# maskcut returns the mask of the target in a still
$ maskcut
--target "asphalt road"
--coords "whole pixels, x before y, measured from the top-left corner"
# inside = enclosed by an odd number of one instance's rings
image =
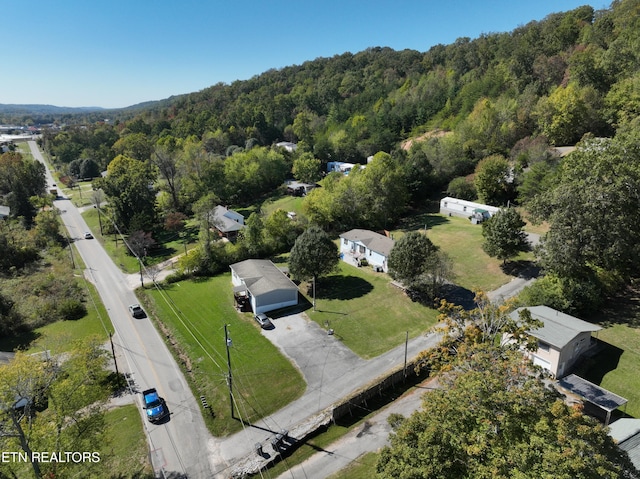
[[[79,211],[69,199],[58,199],[53,205],[61,211],[61,219],[85,264],[85,275],[96,287],[106,308],[116,332],[113,339],[116,348],[120,372],[129,372],[133,391],[142,416],[151,451],[150,457],[155,471],[161,477],[211,478],[211,470],[208,459],[209,455],[210,437],[203,420],[199,407],[171,353],[149,319],[133,319],[129,313],[127,305],[139,302],[128,284],[128,278],[118,269],[97,239],[84,239],[84,232],[89,230]],[[166,423],[155,425],[144,419],[140,391],[154,386],[165,399],[171,415]],[[28,143],[35,158],[44,163],[41,153],[33,140]],[[49,186],[54,181],[48,171]]]

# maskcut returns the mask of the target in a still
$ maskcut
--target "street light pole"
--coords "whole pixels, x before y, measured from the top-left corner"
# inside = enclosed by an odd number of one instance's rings
[[[230,356],[230,349],[229,349],[232,344],[232,342],[228,335],[227,323],[224,325],[225,337],[225,341],[227,353],[228,372],[227,383],[228,381],[230,404],[231,414],[231,418],[234,418],[233,395],[232,388],[232,374]]]

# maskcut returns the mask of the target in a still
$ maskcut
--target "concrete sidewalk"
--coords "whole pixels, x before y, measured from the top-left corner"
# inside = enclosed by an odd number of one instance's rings
[[[429,379],[412,388],[400,398],[394,401],[373,416],[338,440],[301,463],[293,467],[278,477],[280,479],[287,479],[299,477],[309,479],[324,478],[334,474],[357,460],[366,453],[379,451],[383,447],[390,444],[389,437],[392,429],[388,422],[390,414],[400,414],[407,417],[420,408],[425,394],[438,387],[437,377]]]

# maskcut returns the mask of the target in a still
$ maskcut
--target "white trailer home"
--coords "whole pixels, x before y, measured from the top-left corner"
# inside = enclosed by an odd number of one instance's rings
[[[498,212],[501,208],[450,197],[445,197],[440,202],[440,213],[468,218],[474,223],[480,223],[489,218]]]

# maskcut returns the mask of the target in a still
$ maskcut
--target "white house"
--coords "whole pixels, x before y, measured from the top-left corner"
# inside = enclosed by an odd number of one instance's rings
[[[440,200],[440,213],[443,214],[453,215],[473,219],[477,223],[489,218],[498,212],[501,208],[450,197],[446,197]]]
[[[232,276],[232,283],[234,287],[234,293],[245,294],[255,314],[262,313],[298,304],[298,288],[288,277],[269,260],[255,259],[251,259],[230,265]]]
[[[341,258],[345,261],[354,264],[360,264],[364,260],[376,270],[386,272],[388,271],[387,260],[390,253],[394,245],[394,240],[384,235],[372,231],[361,229],[353,229],[340,235],[340,248]]]
[[[297,144],[290,142],[286,141],[276,143],[276,146],[283,148],[287,151],[292,153],[296,151],[297,149]]]
[[[213,223],[221,235],[233,241],[237,236],[238,231],[245,227],[244,224],[244,218],[241,214],[220,205],[215,207],[212,213]]]
[[[339,172],[347,176],[354,168],[363,168],[367,165],[356,164],[344,162],[334,161],[327,163],[327,173],[335,172]]]
[[[538,349],[534,352],[527,353],[534,364],[538,365],[547,370],[554,376],[558,378],[565,376],[585,352],[597,344],[592,338],[591,333],[601,330],[600,326],[590,323],[545,306],[534,306],[525,308],[519,308],[510,314],[513,319],[518,320],[520,311],[528,308],[533,319],[537,319],[543,323],[542,327],[529,331],[532,336],[538,340]]]

